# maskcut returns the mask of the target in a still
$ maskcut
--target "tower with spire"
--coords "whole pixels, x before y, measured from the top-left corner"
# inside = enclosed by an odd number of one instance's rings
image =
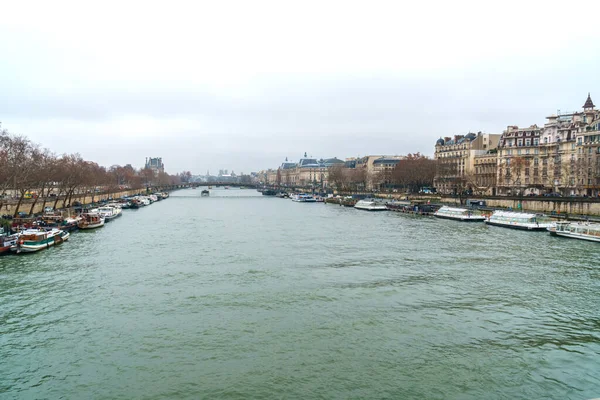
[[[591,99],[590,93],[588,93],[588,96],[586,101],[584,105],[583,106],[584,112],[591,111],[593,111],[595,107]]]

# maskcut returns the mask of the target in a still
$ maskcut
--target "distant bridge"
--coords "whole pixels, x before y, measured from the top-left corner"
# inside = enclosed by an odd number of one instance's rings
[[[213,188],[222,186],[233,187],[240,187],[253,188],[253,189],[257,188],[257,185],[253,183],[244,183],[222,182],[195,182],[188,185],[191,187],[203,187],[212,186]]]

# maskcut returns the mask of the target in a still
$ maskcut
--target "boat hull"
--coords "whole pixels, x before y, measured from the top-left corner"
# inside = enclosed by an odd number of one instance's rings
[[[539,226],[520,225],[514,224],[508,224],[486,220],[485,223],[492,226],[495,226],[507,228],[520,230],[535,231],[546,231],[548,227],[547,225]]]
[[[594,235],[580,234],[567,231],[557,231],[554,229],[549,229],[549,234],[552,236],[559,236],[565,238],[582,240],[594,242],[600,242],[600,237]]]
[[[483,222],[485,221],[485,217],[480,217],[482,218],[477,217],[473,218],[465,218],[442,215],[434,215],[436,218],[452,220],[462,222]]]
[[[68,239],[70,235],[69,232],[61,231],[61,233],[53,236],[44,240],[39,242],[25,241],[23,243],[19,243],[10,249],[14,251],[18,254],[31,253],[46,249],[52,246],[62,243]]]
[[[387,211],[389,210],[385,207],[381,208],[382,207],[368,207],[354,206],[355,209],[365,211]]]

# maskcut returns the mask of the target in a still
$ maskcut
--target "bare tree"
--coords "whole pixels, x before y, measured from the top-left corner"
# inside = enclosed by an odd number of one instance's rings
[[[418,192],[421,188],[433,186],[433,183],[436,172],[436,161],[418,153],[413,154],[409,154],[397,164],[392,173],[392,179],[395,184],[412,192]]]

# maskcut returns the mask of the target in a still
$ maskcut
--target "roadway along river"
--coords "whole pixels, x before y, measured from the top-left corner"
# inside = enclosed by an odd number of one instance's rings
[[[169,199],[139,210],[124,210],[124,216],[98,231],[74,233],[66,244],[35,254],[0,258],[0,398],[134,399],[184,398],[229,399],[267,398],[524,399],[558,398],[581,399],[600,397],[600,270],[597,244],[551,237],[545,233],[533,233],[390,213],[368,213],[333,205],[299,203],[262,196],[254,190],[214,189],[209,198],[200,198],[200,190],[180,190]]]

